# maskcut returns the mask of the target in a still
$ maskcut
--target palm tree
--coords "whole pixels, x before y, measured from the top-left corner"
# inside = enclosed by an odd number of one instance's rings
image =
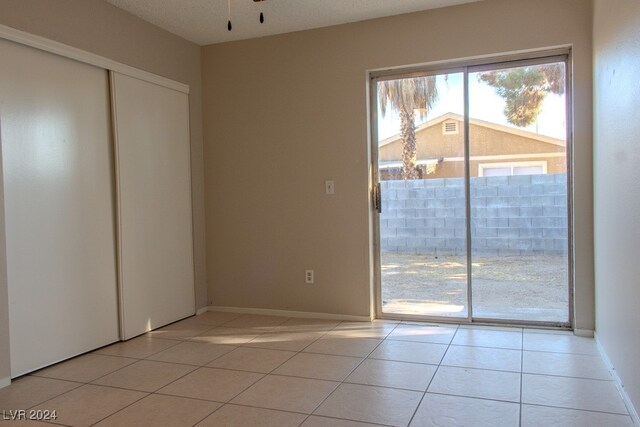
[[[425,118],[438,97],[435,76],[422,77],[383,81],[378,83],[378,99],[383,117],[389,107],[398,113],[401,121],[402,161],[402,179],[420,179],[416,168],[417,162],[417,150],[415,130],[415,111],[418,110],[420,119]]]
[[[535,122],[541,110],[542,103],[548,93],[563,94],[565,89],[564,81],[564,64],[557,63],[486,72],[479,75],[480,80],[495,88],[496,93],[506,100],[504,112],[508,122],[520,127],[525,127]]]

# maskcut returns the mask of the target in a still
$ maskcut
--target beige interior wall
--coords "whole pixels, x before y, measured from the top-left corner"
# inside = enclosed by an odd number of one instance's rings
[[[190,117],[194,235],[195,278],[196,284],[196,307],[204,307],[207,301],[204,219],[204,196],[201,100],[202,96],[201,85],[200,47],[144,21],[101,0],[1,0],[0,5],[0,24],[41,36],[103,56],[134,67],[190,85]],[[0,379],[8,365],[8,331],[2,332],[7,324],[2,320],[7,316],[6,283],[1,278],[6,276],[6,269],[2,268],[0,276]],[[0,247],[4,248],[4,235],[0,234]],[[7,353],[6,364],[4,357],[5,349]]]
[[[640,265],[637,260],[640,249],[640,189],[638,185],[638,168],[640,164],[640,118],[638,77],[640,70],[640,3],[636,0],[617,0],[614,8],[607,0],[595,0],[594,12],[594,122],[595,228],[596,326],[597,335],[623,383],[636,408],[640,410],[640,371],[637,366],[640,352],[640,312],[637,305],[640,300]]]
[[[591,2],[584,0],[489,0],[472,4],[264,38],[203,47],[203,108],[205,144],[205,175],[207,231],[207,266],[210,304],[221,306],[236,306],[361,315],[370,314],[370,270],[368,129],[366,71],[374,69],[565,45],[573,45],[575,97],[575,167],[576,327],[593,330],[592,157],[591,89],[592,85]],[[335,179],[336,195],[324,195],[325,179]],[[315,269],[316,284],[304,284],[304,269]]]

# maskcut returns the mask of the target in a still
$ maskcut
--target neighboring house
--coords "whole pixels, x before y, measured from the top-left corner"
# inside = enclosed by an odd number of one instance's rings
[[[566,141],[507,126],[471,118],[470,123],[470,176],[486,176],[566,173]],[[448,113],[424,123],[416,128],[417,154],[417,164],[422,177],[426,179],[464,176],[464,119],[460,114]],[[379,142],[379,158],[380,180],[401,179],[402,151],[402,143],[400,135],[394,135]]]

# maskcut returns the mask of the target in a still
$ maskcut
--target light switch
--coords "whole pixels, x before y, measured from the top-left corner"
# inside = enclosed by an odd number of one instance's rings
[[[335,194],[335,184],[333,180],[329,180],[325,181],[325,190],[327,195],[331,195]]]

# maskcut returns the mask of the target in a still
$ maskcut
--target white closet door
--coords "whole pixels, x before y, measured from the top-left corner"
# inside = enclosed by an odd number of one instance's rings
[[[190,169],[190,147],[188,117],[188,96],[183,93],[117,73],[112,73],[112,101],[114,106],[119,204],[121,295],[123,338],[127,339],[188,316],[195,313],[193,262]]]
[[[14,377],[118,340],[118,333],[113,162],[111,138],[108,73],[104,70],[0,39],[0,139],[2,146],[7,248],[11,368]]]

